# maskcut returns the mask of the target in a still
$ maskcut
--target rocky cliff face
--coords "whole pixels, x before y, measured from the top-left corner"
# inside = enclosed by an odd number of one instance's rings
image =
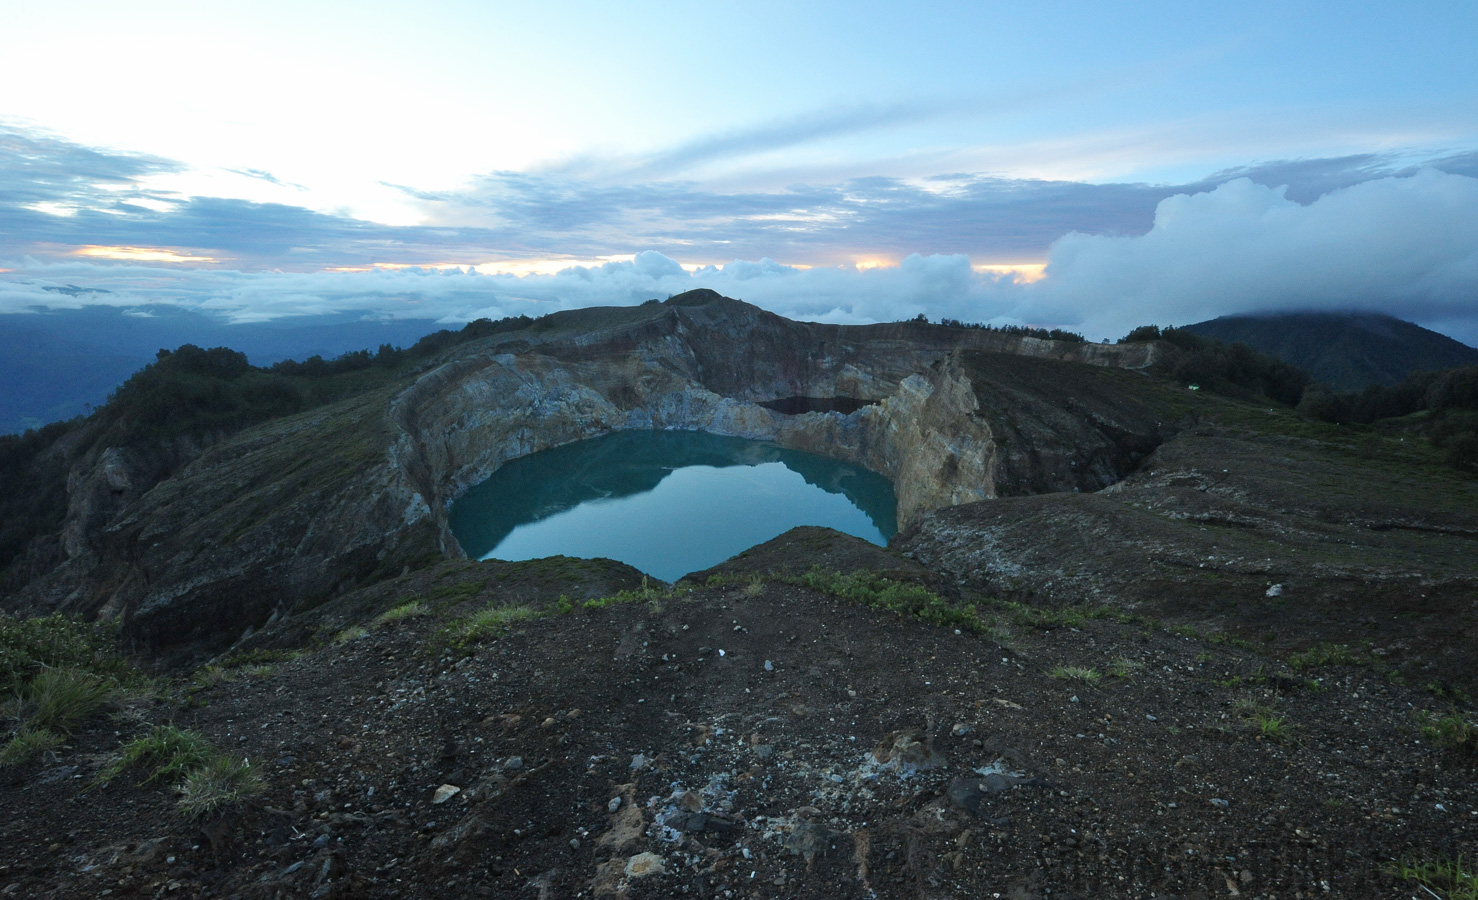
[[[28,613],[56,610],[121,619],[134,646],[153,651],[217,647],[294,609],[432,557],[461,555],[446,525],[446,509],[455,497],[514,457],[621,429],[691,429],[764,440],[852,461],[892,478],[897,490],[901,525],[929,510],[1007,494],[1099,488],[1118,479],[1162,437],[1162,415],[1124,400],[1124,390],[1165,350],[1161,345],[1084,345],[912,323],[856,327],[796,323],[709,292],[694,292],[663,304],[558,314],[527,328],[456,348],[395,387],[248,430],[201,452],[163,482],[123,453],[104,453],[73,474],[69,517],[63,535],[66,561],[23,587],[8,605]],[[759,404],[786,397],[847,398],[871,402],[849,415],[829,411],[787,416]]]

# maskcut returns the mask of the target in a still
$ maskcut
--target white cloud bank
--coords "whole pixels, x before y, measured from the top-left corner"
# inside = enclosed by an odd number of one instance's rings
[[[1137,323],[1180,324],[1232,313],[1282,309],[1355,309],[1391,313],[1478,344],[1478,178],[1427,169],[1407,176],[1376,179],[1331,191],[1304,205],[1287,198],[1284,190],[1237,178],[1204,193],[1172,195],[1158,204],[1152,229],[1138,236],[1066,234],[1052,246],[1046,279],[1031,284],[974,271],[965,255],[910,256],[897,267],[799,269],[764,260],[686,271],[672,259],[649,250],[628,261],[567,269],[553,275],[487,275],[459,270],[340,273],[257,273],[27,260],[0,265],[14,271],[0,276],[0,313],[88,305],[176,304],[243,322],[354,312],[371,317],[432,319],[448,323],[595,305],[625,305],[705,286],[794,318],[838,322],[888,321],[916,316],[1070,327],[1093,339],[1119,336]],[[67,284],[110,293],[58,293]]]

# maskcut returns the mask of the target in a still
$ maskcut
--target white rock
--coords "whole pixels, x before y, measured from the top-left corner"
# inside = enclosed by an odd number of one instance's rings
[[[432,804],[440,804],[445,802],[457,794],[461,792],[462,788],[449,784],[444,784],[436,789],[432,799]]]
[[[652,852],[644,852],[629,858],[624,869],[626,877],[630,879],[636,879],[652,875],[665,874],[665,866],[662,857]]]

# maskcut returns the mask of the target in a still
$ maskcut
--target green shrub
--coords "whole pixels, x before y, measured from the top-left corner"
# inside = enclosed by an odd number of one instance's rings
[[[134,674],[125,660],[116,652],[114,633],[112,627],[75,622],[59,614],[39,618],[19,619],[0,613],[0,690],[14,690],[44,668],[68,668],[85,670],[124,679]]]
[[[1117,343],[1122,344],[1127,343],[1153,341],[1161,339],[1161,328],[1154,325],[1143,325],[1134,328],[1123,337],[1118,339]]]

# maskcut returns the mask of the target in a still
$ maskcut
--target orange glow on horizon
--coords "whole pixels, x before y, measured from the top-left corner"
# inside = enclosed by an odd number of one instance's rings
[[[205,256],[198,256],[168,248],[88,245],[81,247],[74,251],[75,255],[93,258],[143,262],[196,263],[214,263],[223,261],[227,258]]]
[[[1046,277],[1045,271],[1047,264],[1043,263],[1030,263],[1026,264],[993,264],[973,265],[972,270],[979,272],[1002,276],[1011,276],[1016,282],[1028,284],[1039,281]]]

